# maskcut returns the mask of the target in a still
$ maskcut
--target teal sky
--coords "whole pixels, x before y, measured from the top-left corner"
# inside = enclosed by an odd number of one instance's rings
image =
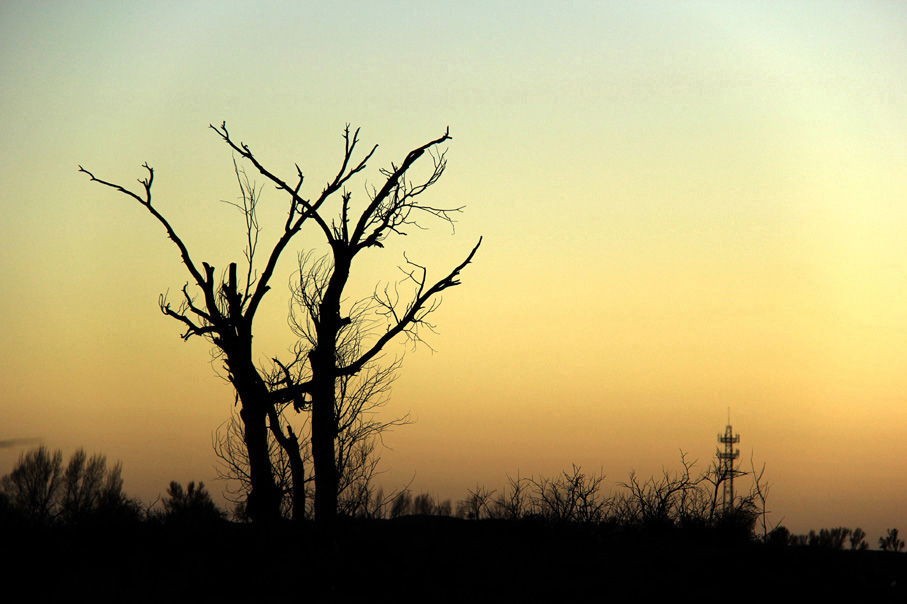
[[[864,527],[873,541],[889,527],[907,528],[902,499],[907,465],[907,5],[891,2],[581,2],[558,3],[6,2],[0,5],[0,180],[4,330],[0,330],[0,438],[37,437],[69,454],[80,446],[123,461],[127,490],[151,502],[170,480],[204,480],[216,492],[210,436],[229,415],[233,395],[212,366],[207,343],[179,341],[180,328],[157,310],[158,294],[178,291],[187,278],[176,251],[142,208],[87,182],[78,164],[111,181],[134,185],[145,160],[156,168],[155,200],[197,257],[221,267],[241,257],[241,217],[221,202],[237,197],[229,150],[206,126],[223,121],[267,165],[288,176],[300,165],[312,194],[338,169],[344,124],[362,127],[363,146],[381,145],[366,177],[451,127],[448,171],[429,195],[439,204],[467,206],[453,237],[441,224],[397,242],[363,263],[356,286],[361,294],[394,277],[404,250],[439,273],[457,262],[482,234],[486,241],[460,286],[447,294],[428,348],[408,353],[386,414],[411,413],[418,421],[387,436],[383,481],[457,500],[478,483],[497,489],[510,475],[553,474],[576,463],[616,481],[678,467],[680,449],[707,465],[730,408],[744,458],[767,464],[773,519],[798,532],[839,525]],[[263,360],[282,353],[294,342],[286,323],[288,293],[275,288],[259,316],[256,347]],[[266,190],[265,237],[275,235],[284,202]],[[297,251],[321,245],[313,231],[285,259],[275,284],[289,283]],[[9,471],[18,452],[0,449],[0,474]],[[351,187],[362,198],[365,180]]]

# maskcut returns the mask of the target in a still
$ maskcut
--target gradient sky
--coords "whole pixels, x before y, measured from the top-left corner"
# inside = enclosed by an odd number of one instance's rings
[[[230,151],[206,126],[223,121],[272,169],[290,178],[299,162],[312,195],[337,171],[343,125],[362,126],[363,145],[380,144],[366,177],[451,127],[448,171],[430,194],[433,204],[466,205],[454,237],[443,224],[393,244],[363,263],[356,285],[363,292],[395,276],[403,251],[440,273],[462,258],[481,234],[486,240],[459,287],[447,292],[428,348],[408,352],[386,416],[410,412],[417,421],[386,436],[382,482],[457,500],[478,483],[497,489],[509,475],[552,475],[574,463],[608,475],[608,483],[679,467],[680,450],[707,466],[730,411],[745,462],[766,463],[772,517],[796,532],[840,525],[864,527],[873,545],[887,527],[907,528],[907,21],[907,5],[895,2],[571,2],[563,3],[15,2],[0,3],[0,198],[3,202],[0,317],[0,440],[36,437],[68,454],[80,446],[123,461],[127,491],[151,503],[171,480],[203,480],[217,494],[211,437],[233,406],[232,390],[216,375],[207,342],[180,342],[181,327],[157,310],[158,294],[177,291],[188,278],[175,249],[145,210],[77,173],[79,163],[106,180],[136,185],[144,160],[156,168],[155,200],[197,258],[221,267],[242,257],[242,217],[220,201],[237,198]],[[263,361],[290,348],[286,290],[298,251],[321,243],[312,232],[288,253],[257,321],[256,349]],[[264,238],[280,229],[284,198],[265,191]],[[0,473],[8,473],[21,449],[0,449]],[[365,180],[350,188],[361,200]]]

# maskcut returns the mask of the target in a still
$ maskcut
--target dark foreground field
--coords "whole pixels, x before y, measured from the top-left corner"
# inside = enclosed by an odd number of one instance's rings
[[[555,529],[534,522],[470,521],[441,517],[411,517],[394,520],[349,522],[328,540],[309,529],[286,528],[264,532],[242,524],[203,529],[149,524],[101,530],[85,527],[44,530],[6,529],[1,541],[12,558],[1,566],[6,596],[25,591],[16,601],[221,602],[521,602],[628,601],[645,602],[717,599],[739,602],[811,601],[852,602],[907,602],[907,555],[873,551],[854,552],[805,547],[771,547],[756,543],[724,540],[714,535],[646,532],[632,533],[570,527]]]

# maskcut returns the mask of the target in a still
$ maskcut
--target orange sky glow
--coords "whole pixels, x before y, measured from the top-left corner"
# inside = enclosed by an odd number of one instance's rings
[[[745,465],[765,463],[772,521],[798,532],[840,525],[865,528],[871,544],[889,527],[907,528],[907,88],[907,5],[900,3],[815,2],[533,2],[431,3],[397,1],[369,3],[196,2],[0,4],[0,188],[5,214],[0,224],[3,328],[0,332],[0,439],[36,438],[68,455],[81,446],[123,462],[126,491],[152,503],[171,480],[202,480],[219,496],[211,436],[230,415],[234,397],[205,341],[179,339],[180,325],[159,313],[158,295],[177,292],[188,279],[176,249],[143,209],[77,173],[79,163],[103,179],[134,185],[146,161],[155,168],[154,200],[198,258],[221,268],[242,257],[243,217],[224,203],[237,197],[230,151],[207,126],[222,121],[274,171],[292,176],[298,162],[312,195],[338,170],[344,124],[361,127],[363,146],[381,145],[362,178],[351,186],[355,200],[389,163],[451,127],[447,173],[427,194],[435,205],[466,206],[454,233],[442,223],[393,242],[356,268],[358,294],[397,277],[404,252],[440,275],[465,256],[481,235],[485,242],[458,287],[446,292],[426,348],[393,347],[388,355],[405,357],[385,417],[410,413],[415,422],[386,434],[380,483],[458,500],[478,484],[499,489],[509,476],[552,475],[575,465],[606,474],[609,490],[635,470],[641,477],[680,467],[680,451],[708,466],[730,411]],[[322,245],[310,231],[286,254],[257,321],[255,348],[263,361],[286,352],[295,341],[287,323],[288,288],[298,252]],[[261,220],[266,242],[282,227],[283,197],[265,187]],[[21,448],[0,449],[0,475],[9,472]]]

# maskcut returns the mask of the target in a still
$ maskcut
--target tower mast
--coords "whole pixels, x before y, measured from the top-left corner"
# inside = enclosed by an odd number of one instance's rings
[[[736,473],[735,462],[739,456],[739,449],[734,450],[733,445],[740,442],[740,434],[733,434],[733,430],[730,420],[730,412],[728,408],[728,420],[724,434],[718,434],[718,442],[724,444],[724,451],[718,450],[717,455],[719,462],[720,476],[724,478],[723,485],[723,493],[722,506],[724,511],[726,512],[733,508],[734,501],[735,497],[734,492],[734,478]]]

